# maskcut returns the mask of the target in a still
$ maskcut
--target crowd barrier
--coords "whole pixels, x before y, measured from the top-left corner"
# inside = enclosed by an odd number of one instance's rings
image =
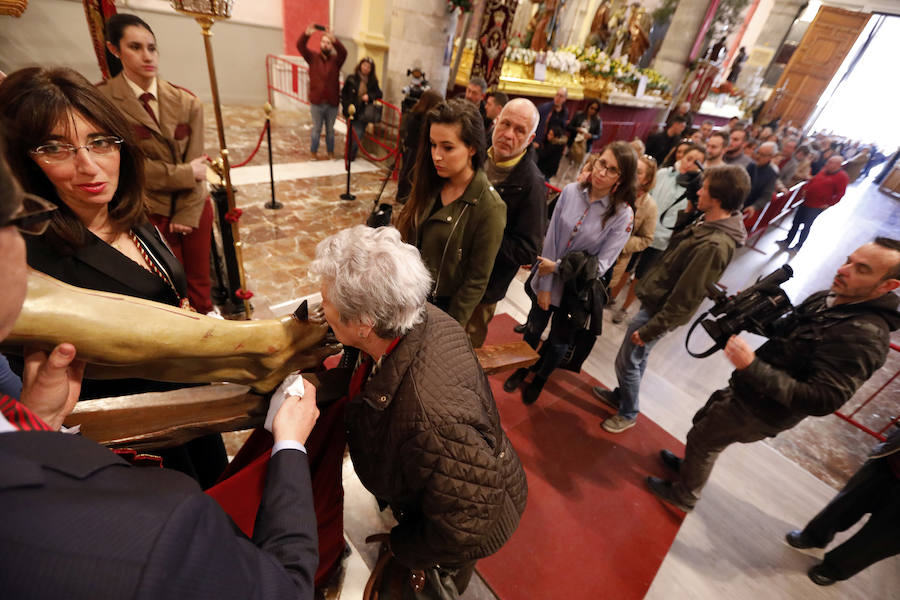
[[[874,429],[864,424],[857,418],[861,411],[875,400],[892,393],[890,389],[891,385],[900,377],[900,369],[898,369],[878,389],[850,413],[845,413],[837,410],[834,414],[838,417],[883,442],[887,437],[886,433],[889,428],[900,423],[900,412],[892,416],[888,422],[878,429]],[[889,352],[896,352],[900,353],[900,346],[892,343]],[[893,409],[896,411],[897,405],[895,401]]]
[[[744,219],[744,224],[747,231],[747,241],[754,240],[747,246],[752,250],[764,253],[756,248],[756,244],[770,226],[779,222],[803,202],[802,190],[806,182],[801,182],[787,190],[773,195],[772,199],[767,203],[762,211]]]
[[[270,103],[274,105],[277,94],[306,105],[310,104],[308,95],[309,79],[309,71],[306,63],[301,57],[288,57],[269,54],[266,58],[267,96]],[[378,104],[383,106],[381,120],[375,126],[376,135],[367,135],[365,139],[385,151],[386,155],[377,157],[365,150],[363,143],[358,146],[366,157],[375,162],[382,162],[393,156],[401,157],[400,130],[401,109],[392,104],[379,99]],[[399,162],[395,162],[392,176],[396,177]],[[339,114],[338,119],[346,125],[346,120]],[[348,126],[348,135],[353,135],[352,131]]]

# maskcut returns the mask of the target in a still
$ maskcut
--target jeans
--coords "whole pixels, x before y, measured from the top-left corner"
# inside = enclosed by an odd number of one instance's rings
[[[799,239],[797,243],[797,248],[803,245],[808,235],[812,224],[825,209],[813,208],[803,205],[801,205],[797,210],[794,216],[791,228],[786,239],[788,245],[792,242],[801,224],[803,225],[803,229],[800,233]]]
[[[334,154],[334,123],[337,116],[338,106],[332,106],[326,103],[310,105],[310,109],[313,120],[313,124],[311,134],[311,144],[310,149],[313,154],[316,154],[318,150],[322,126],[324,124],[326,132],[326,147],[329,154]]]
[[[632,343],[631,339],[632,333],[636,331],[650,320],[652,315],[642,307],[629,324],[622,344],[615,359],[615,370],[618,382],[619,400],[619,415],[629,419],[635,419],[639,412],[639,390],[642,377],[645,370],[650,351],[659,339],[648,342],[643,346],[638,346]]]
[[[358,145],[356,140],[358,139],[360,142],[364,139],[367,122],[359,120],[353,120],[351,125],[352,129],[352,132],[348,131],[347,135],[349,136],[349,154],[350,160],[354,160],[357,154]]]

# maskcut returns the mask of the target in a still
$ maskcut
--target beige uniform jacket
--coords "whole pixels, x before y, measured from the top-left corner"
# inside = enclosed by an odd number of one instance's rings
[[[137,143],[145,156],[145,200],[149,210],[153,214],[171,217],[172,222],[197,228],[207,194],[206,183],[195,181],[189,161],[204,154],[202,103],[190,93],[157,77],[159,126],[150,116],[121,74],[99,85],[99,90],[119,108],[132,126]]]

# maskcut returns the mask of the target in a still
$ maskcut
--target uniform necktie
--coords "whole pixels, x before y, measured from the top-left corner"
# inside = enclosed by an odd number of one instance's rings
[[[139,98],[144,108],[151,117],[156,124],[159,125],[158,120],[149,102],[155,98],[150,92],[144,92]]]

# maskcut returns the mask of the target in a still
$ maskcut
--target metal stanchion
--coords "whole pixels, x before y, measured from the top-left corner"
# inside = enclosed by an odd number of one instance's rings
[[[263,206],[267,209],[279,209],[283,208],[283,204],[275,200],[275,192],[273,166],[271,132],[271,113],[273,109],[272,105],[267,102],[264,106],[264,110],[266,114],[266,129],[269,169],[270,175],[271,200]]]
[[[346,185],[346,192],[340,195],[341,200],[351,201],[356,199],[356,196],[350,193],[351,159],[350,160],[351,137],[353,136],[354,132],[352,125],[355,113],[355,106],[351,103],[348,108],[348,115],[347,124],[348,128],[347,133],[347,140],[345,152],[345,162],[347,174]],[[357,144],[361,145],[361,140],[357,140]]]

